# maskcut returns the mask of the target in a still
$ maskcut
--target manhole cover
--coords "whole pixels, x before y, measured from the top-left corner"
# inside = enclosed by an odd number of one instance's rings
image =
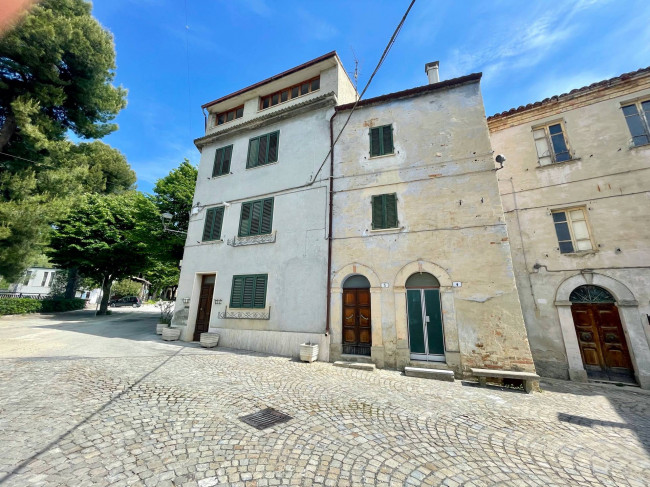
[[[239,418],[242,421],[254,427],[259,430],[265,429],[281,423],[289,421],[292,417],[271,408],[267,408],[258,412]]]

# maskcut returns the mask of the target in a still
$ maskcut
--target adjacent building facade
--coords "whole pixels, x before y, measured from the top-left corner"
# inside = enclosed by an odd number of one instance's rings
[[[540,375],[583,381],[589,379],[636,383],[644,388],[650,388],[650,227],[646,224],[650,213],[650,68],[627,74],[536,103],[488,117],[493,149],[507,158],[504,168],[498,172],[499,186],[512,246],[517,282],[535,364]]]
[[[198,177],[182,265],[173,324],[184,328],[183,340],[197,340],[202,332],[218,332],[224,346],[292,356],[297,354],[301,343],[319,343],[321,360],[328,360],[329,337],[325,332],[327,289],[327,224],[328,178],[329,122],[336,105],[356,100],[356,92],[334,51],[309,62],[204,105],[207,112],[206,134],[194,142],[201,152]]]
[[[337,107],[332,130],[335,137],[347,125],[334,151],[331,311],[331,360],[361,360],[365,356],[380,367],[402,369],[406,366],[452,369],[458,377],[469,375],[469,367],[534,371],[516,286],[508,239],[480,87],[480,74],[439,82],[437,62],[426,65],[429,85],[360,101],[348,121],[354,103]]]

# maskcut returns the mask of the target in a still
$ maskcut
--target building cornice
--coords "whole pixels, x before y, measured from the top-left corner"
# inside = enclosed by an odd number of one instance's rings
[[[227,127],[194,140],[195,146],[200,150],[204,146],[214,142],[224,137],[229,137],[245,131],[249,131],[269,124],[278,122],[301,114],[310,111],[323,108],[334,107],[338,101],[334,92],[329,92],[302,102],[279,109],[270,112],[241,122]]]

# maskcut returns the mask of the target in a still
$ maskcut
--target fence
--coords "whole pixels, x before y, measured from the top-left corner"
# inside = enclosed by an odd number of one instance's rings
[[[0,298],[26,298],[40,300],[48,299],[49,295],[48,294],[34,293],[20,293],[4,292],[0,292]]]

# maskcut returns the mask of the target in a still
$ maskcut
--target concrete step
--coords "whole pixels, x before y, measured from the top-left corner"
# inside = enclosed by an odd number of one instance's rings
[[[454,382],[454,372],[450,370],[440,370],[427,368],[411,367],[405,367],[405,375],[412,377],[415,377]]]
[[[342,354],[341,357],[341,361],[355,363],[368,363],[372,364],[372,358],[369,356],[357,355],[346,354]]]
[[[333,365],[337,367],[349,368],[354,369],[370,371],[374,371],[376,369],[375,364],[363,363],[356,362],[336,361]]]
[[[442,362],[437,362],[421,361],[411,360],[409,365],[410,367],[426,369],[448,370],[452,370],[446,363]]]

